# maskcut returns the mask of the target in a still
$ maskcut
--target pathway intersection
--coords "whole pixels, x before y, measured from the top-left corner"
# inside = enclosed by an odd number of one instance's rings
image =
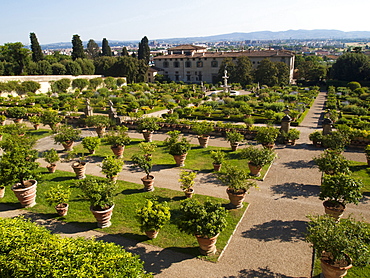
[[[145,264],[145,269],[160,278],[175,277],[197,278],[201,276],[210,278],[263,277],[310,277],[312,258],[312,249],[304,240],[304,235],[308,214],[323,214],[322,202],[318,198],[320,179],[320,173],[311,159],[319,154],[324,150],[313,147],[307,136],[317,129],[321,129],[320,123],[322,119],[324,105],[326,98],[326,92],[320,92],[304,121],[298,128],[301,132],[301,137],[295,146],[276,145],[278,156],[264,181],[258,182],[259,190],[252,189],[246,199],[250,205],[219,262],[212,263],[197,259],[171,250],[132,241],[118,236],[106,234],[90,230],[86,231],[72,225],[48,219],[38,219],[34,217],[36,222],[46,226],[55,232],[67,236],[81,236],[88,237],[95,236],[96,238],[114,242],[123,246],[129,251],[140,255]],[[227,198],[225,187],[217,183],[211,173],[199,173],[194,187],[196,193],[223,198]],[[162,187],[179,190],[178,178],[179,168],[164,169],[154,168],[154,174],[156,178],[156,187]],[[370,198],[366,197],[358,206],[348,205],[346,211],[347,216],[351,213],[357,218],[363,217],[365,221],[370,222]],[[125,167],[118,179],[138,183],[143,174],[130,171],[129,167]],[[0,204],[0,217],[12,217],[16,215],[28,213],[27,211],[19,210]],[[49,136],[38,141],[37,148],[41,151],[52,148],[63,149],[60,145],[55,145]],[[365,155],[357,150],[346,150],[345,155],[348,159],[359,161],[366,161]],[[221,138],[212,138],[209,145],[230,147],[227,141]],[[100,175],[101,168],[96,164],[89,164],[87,168],[87,174]],[[69,163],[58,163],[58,170],[72,171]],[[153,140],[162,140],[167,136],[163,134],[155,134]],[[141,134],[131,131],[130,138],[142,138]],[[92,130],[85,130],[84,135],[96,135]],[[44,161],[40,160],[41,166],[47,166]],[[196,141],[195,136],[192,140]]]

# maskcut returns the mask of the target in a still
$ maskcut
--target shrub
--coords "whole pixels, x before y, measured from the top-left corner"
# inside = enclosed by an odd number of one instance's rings
[[[82,139],[82,144],[84,148],[91,152],[95,150],[99,147],[101,143],[101,139],[97,137],[87,136]]]
[[[56,205],[68,202],[71,194],[71,190],[68,186],[67,188],[62,186],[58,184],[58,185],[55,186],[50,188],[49,190],[45,192],[45,199],[47,203],[51,206],[54,205]]]
[[[0,268],[2,277],[109,277],[146,278],[153,277],[144,271],[143,262],[136,256],[113,243],[109,243],[92,239],[60,237],[59,235],[53,235],[45,228],[28,221],[21,217],[15,218],[0,218],[0,234],[1,238],[0,247]]]
[[[233,189],[236,191],[242,190],[246,192],[252,187],[257,187],[257,185],[254,181],[250,181],[248,172],[243,169],[240,169],[236,166],[226,165],[223,169],[223,171],[218,173],[217,178],[223,182],[228,188]]]
[[[161,204],[157,202],[152,202],[151,200],[147,200],[147,202],[145,206],[137,210],[136,218],[137,218],[140,224],[141,231],[158,231],[169,221],[171,216],[170,209],[166,203]]]
[[[114,183],[110,181],[106,180],[99,179],[93,178],[87,178],[79,182],[79,186],[83,192],[85,197],[89,200],[92,207],[96,210],[104,210],[110,208],[114,203],[113,199],[114,195],[114,191],[116,187]]]

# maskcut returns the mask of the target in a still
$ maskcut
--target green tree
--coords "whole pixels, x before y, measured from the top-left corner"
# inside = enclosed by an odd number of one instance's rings
[[[150,56],[150,50],[148,42],[148,38],[145,36],[144,36],[139,44],[138,55],[138,59],[140,60],[144,60],[147,65],[149,64]]]
[[[64,65],[60,63],[53,63],[51,66],[52,70],[52,74],[55,75],[63,75],[67,73],[66,69]]]
[[[288,85],[290,80],[290,77],[289,68],[287,64],[283,62],[277,62],[276,65],[276,67],[278,71],[277,75],[278,79],[278,85]]]
[[[278,68],[277,68],[275,63],[273,63],[270,59],[264,58],[260,63],[255,71],[254,75],[255,81],[262,85],[266,85],[270,87],[277,85],[278,85],[279,81],[278,74]]]
[[[85,58],[85,55],[83,45],[79,35],[75,34],[72,39],[72,59],[75,60],[78,58]]]
[[[336,63],[334,63],[331,69],[331,77],[336,80],[353,81],[363,81],[369,79],[370,69],[370,60],[365,54],[361,53],[345,53],[337,59]]]
[[[87,75],[93,75],[95,72],[95,67],[93,61],[89,59],[83,59],[79,58],[75,61],[80,65],[82,73],[80,74]]]
[[[88,58],[92,59],[98,57],[99,55],[100,49],[97,43],[92,39],[90,39],[87,44],[86,52],[88,57]]]
[[[51,66],[49,62],[45,60],[41,60],[37,62],[37,70],[39,75],[50,75],[52,74],[52,70]]]
[[[129,56],[129,54],[126,47],[123,47],[122,49],[121,56]]]
[[[44,54],[43,56],[42,50],[40,46],[37,38],[35,33],[30,33],[31,50],[32,52],[32,59],[34,62],[38,62],[44,59]]]
[[[82,70],[80,64],[76,61],[68,61],[66,64],[66,68],[67,74],[75,76],[81,75],[82,74]]]
[[[116,57],[110,57],[102,56],[104,57],[99,57],[95,59],[94,58],[95,74],[109,76],[111,71],[111,69],[115,63],[116,63],[117,59]]]
[[[89,85],[89,81],[86,79],[77,78],[72,81],[72,86],[73,88],[77,88],[81,91]]]
[[[5,62],[4,67],[4,73],[7,75],[22,75],[25,69],[29,63],[31,59],[30,54],[30,50],[26,49],[22,43],[17,42],[15,43],[6,43],[2,46],[0,46],[0,61]]]
[[[112,52],[107,39],[105,38],[103,38],[102,43],[102,56],[112,56]]]
[[[235,71],[232,77],[236,80],[231,80],[232,83],[239,83],[243,85],[251,84],[252,80],[252,64],[248,56],[242,56],[237,58],[237,62],[236,64]]]

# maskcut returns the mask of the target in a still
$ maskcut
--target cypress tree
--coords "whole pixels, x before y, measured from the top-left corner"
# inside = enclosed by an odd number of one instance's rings
[[[32,54],[32,59],[34,62],[38,62],[44,59],[44,54],[43,56],[42,50],[40,46],[37,38],[35,33],[30,33],[30,38]]]
[[[107,39],[105,38],[103,38],[102,43],[102,56],[112,56],[112,52]]]
[[[79,35],[75,34],[72,39],[72,59],[75,60],[78,58],[85,58],[85,55],[82,42]]]
[[[150,49],[148,44],[148,40],[146,36],[144,36],[139,44],[138,55],[138,59],[140,60],[144,60],[146,64],[149,64],[150,54]]]

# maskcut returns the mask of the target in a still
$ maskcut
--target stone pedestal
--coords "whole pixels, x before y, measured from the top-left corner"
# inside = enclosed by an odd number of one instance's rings
[[[332,127],[333,121],[329,118],[327,118],[323,120],[322,126],[323,130],[322,134],[325,135],[330,134],[332,131]]]
[[[287,133],[288,133],[290,128],[291,118],[289,115],[287,115],[283,117],[281,123],[281,131]]]

